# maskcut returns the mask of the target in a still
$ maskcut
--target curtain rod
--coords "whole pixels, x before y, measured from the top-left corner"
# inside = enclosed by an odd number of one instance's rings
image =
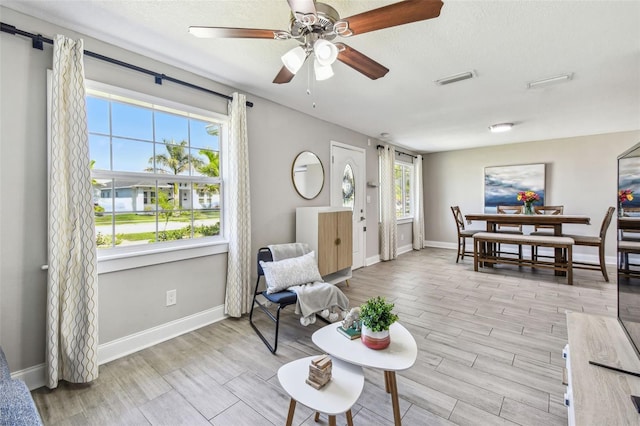
[[[232,100],[232,97],[203,87],[187,82],[131,64],[99,54],[84,49],[84,55],[113,64],[149,75],[154,76],[156,84],[162,85],[162,81],[166,80],[184,86],[201,91],[230,100]],[[14,35],[20,35],[32,39],[32,47],[36,49],[43,50],[43,43],[45,43],[53,45],[53,40],[45,37],[39,34],[34,34],[18,29],[12,25],[0,22],[0,32],[5,32]],[[246,106],[253,107],[253,102],[246,101]]]
[[[417,156],[407,153],[406,153],[402,151],[396,150],[397,153],[401,155],[405,155],[414,158],[414,159],[418,157]],[[382,145],[377,145],[377,149],[386,148]]]

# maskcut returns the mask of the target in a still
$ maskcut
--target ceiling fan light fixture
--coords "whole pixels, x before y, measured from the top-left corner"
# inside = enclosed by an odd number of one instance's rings
[[[489,130],[493,133],[498,133],[510,131],[514,125],[514,123],[497,123],[499,124],[494,124],[489,126]]]
[[[286,52],[281,58],[284,65],[291,73],[295,74],[299,71],[303,64],[306,58],[306,52],[300,45]]]
[[[332,77],[334,73],[331,65],[322,65],[316,58],[314,61],[314,66],[315,78],[319,81],[326,80]]]
[[[338,49],[336,45],[327,40],[323,39],[318,39],[314,44],[313,48],[316,59],[320,65],[325,66],[333,64],[336,60],[338,55]]]
[[[558,83],[567,82],[573,79],[573,73],[569,73],[567,74],[563,74],[547,78],[529,82],[527,84],[527,88],[529,89],[543,87]]]
[[[475,78],[475,71],[467,71],[469,72],[464,72],[441,78],[434,82],[438,85],[445,85],[454,83],[468,79]]]

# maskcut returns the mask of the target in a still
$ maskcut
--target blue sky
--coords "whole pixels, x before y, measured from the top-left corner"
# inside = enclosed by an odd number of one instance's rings
[[[113,170],[136,172],[143,172],[149,165],[149,159],[155,155],[165,154],[166,150],[162,144],[154,143],[154,129],[156,143],[165,140],[173,140],[178,143],[190,137],[191,153],[196,157],[201,149],[219,150],[219,138],[208,134],[206,128],[209,123],[204,121],[159,111],[154,112],[149,109],[119,102],[111,101],[111,133],[109,117],[109,100],[91,96],[87,96],[87,109],[91,159],[96,161],[94,169],[111,170],[110,153],[113,152]]]

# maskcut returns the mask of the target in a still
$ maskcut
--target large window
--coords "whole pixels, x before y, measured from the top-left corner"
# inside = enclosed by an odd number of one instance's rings
[[[398,220],[407,219],[412,219],[414,215],[413,212],[412,186],[413,174],[413,164],[396,161],[395,164],[395,179],[396,201],[396,217]]]
[[[87,109],[97,242],[98,248],[111,251],[123,247],[137,246],[142,249],[172,242],[177,245],[189,244],[189,241],[213,239],[221,235],[221,221],[223,182],[221,178],[221,153],[225,124],[225,117],[183,105],[179,105],[132,92],[90,83],[87,94]]]

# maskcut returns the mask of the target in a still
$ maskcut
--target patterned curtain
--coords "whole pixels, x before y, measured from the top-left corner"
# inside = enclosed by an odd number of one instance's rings
[[[413,182],[414,184],[412,196],[414,203],[413,235],[413,249],[418,250],[422,249],[424,246],[424,209],[423,192],[422,169],[422,156],[418,155],[414,160],[413,175]]]
[[[58,34],[54,41],[49,158],[49,244],[47,304],[46,357],[48,368],[48,388],[56,388],[60,379],[75,383],[87,383],[98,378],[98,298],[96,248],[89,151],[86,114],[82,40],[74,41]]]
[[[380,171],[381,215],[381,219],[379,227],[380,249],[380,256],[382,261],[391,260],[397,258],[397,233],[396,210],[395,171],[394,173],[395,159],[395,148],[386,144],[383,149],[379,150]]]
[[[226,208],[229,240],[227,278],[225,301],[225,312],[232,317],[239,317],[250,310],[252,298],[252,291],[250,282],[251,264],[251,226],[250,203],[249,160],[246,115],[246,96],[234,92],[233,99],[229,104],[230,126],[230,141],[227,155],[229,160],[229,170],[226,190],[229,195]]]

